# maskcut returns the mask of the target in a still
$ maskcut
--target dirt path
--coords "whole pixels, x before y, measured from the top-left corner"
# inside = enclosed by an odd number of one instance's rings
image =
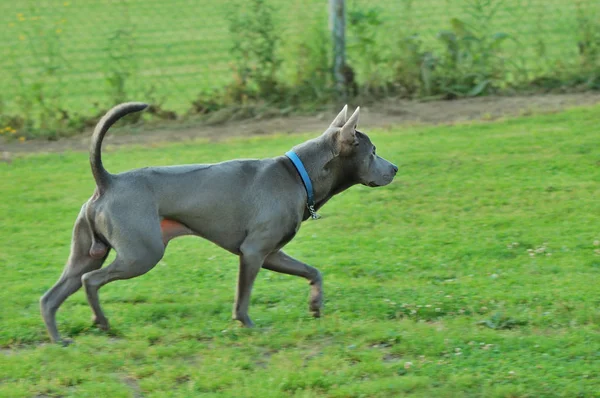
[[[512,116],[533,113],[543,113],[554,112],[575,106],[582,106],[600,103],[600,93],[581,93],[575,94],[523,96],[519,97],[487,97],[448,101],[421,102],[401,100],[389,100],[361,108],[361,124],[365,130],[409,123],[427,123],[436,124],[479,119],[491,120],[504,116]],[[232,122],[217,126],[211,126],[178,122],[161,127],[132,127],[114,130],[105,140],[106,144],[113,146],[137,144],[143,145],[164,142],[188,141],[199,138],[220,139],[235,136],[246,136],[276,133],[322,132],[334,115],[334,111],[311,116],[278,117],[266,120],[249,120]],[[91,132],[86,132],[77,136],[56,141],[35,140],[24,142],[0,142],[0,161],[10,161],[11,157],[19,153],[44,152],[60,152],[70,150],[87,150]]]

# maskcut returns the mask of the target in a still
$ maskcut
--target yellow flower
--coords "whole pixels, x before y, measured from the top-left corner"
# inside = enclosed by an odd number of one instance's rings
[[[70,5],[70,3],[69,2],[65,2],[62,4],[66,7]]]
[[[18,13],[17,15],[17,19],[22,22],[23,21],[25,21],[26,20],[23,15],[22,13]]]
[[[18,130],[12,129],[10,130],[9,130],[11,134],[15,134],[17,131]]]
[[[19,35],[19,40],[24,41],[25,40],[25,36],[22,34]]]
[[[56,29],[56,33],[59,34],[62,32],[62,29],[58,28],[60,29]]]
[[[25,137],[21,136],[21,138],[20,136],[18,140],[21,142],[23,142],[27,139]]]
[[[11,23],[8,24],[9,27],[14,27],[15,25],[15,24],[11,22]]]
[[[30,18],[32,19],[30,20],[35,21],[40,19],[40,17],[39,16],[35,16]]]

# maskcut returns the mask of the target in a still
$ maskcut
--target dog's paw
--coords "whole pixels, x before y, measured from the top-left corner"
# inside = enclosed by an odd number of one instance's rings
[[[107,331],[110,329],[110,325],[109,324],[108,319],[104,318],[94,317],[92,319],[93,324],[97,326],[100,330]]]
[[[320,318],[321,316],[322,302],[322,296],[317,296],[319,297],[315,297],[311,298],[309,305],[309,309],[312,314],[313,318]]]
[[[248,319],[246,322],[242,322],[242,326],[245,328],[254,328],[255,326],[254,322],[252,320]]]
[[[309,308],[315,318],[316,318],[320,317],[321,313],[321,309],[323,305],[323,296],[321,291],[320,290],[318,291],[313,291],[310,298],[309,304]]]
[[[74,340],[67,338],[63,338],[58,341],[57,340],[57,344],[62,345],[60,346],[66,347],[74,343]]]
[[[248,315],[236,314],[235,313],[232,317],[233,320],[236,320],[240,322],[243,327],[248,328],[253,328],[255,325]]]

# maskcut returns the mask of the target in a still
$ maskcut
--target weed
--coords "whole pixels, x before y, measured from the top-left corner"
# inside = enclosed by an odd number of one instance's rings
[[[378,7],[372,7],[364,9],[355,7],[348,12],[348,25],[350,37],[347,46],[350,55],[355,54],[351,59],[351,64],[355,65],[361,76],[359,76],[363,92],[368,95],[377,89],[385,86],[385,79],[382,72],[386,70],[383,66],[384,60],[384,53],[382,52],[377,39],[378,32],[383,23],[382,12]],[[357,89],[356,84],[353,78],[348,88],[350,92],[356,94]]]
[[[437,38],[443,43],[445,50],[436,63],[434,76],[436,89],[449,98],[481,95],[492,91],[498,88],[500,83],[504,81],[506,72],[501,53],[501,44],[510,36],[503,32],[489,33],[489,27],[496,13],[503,2],[487,0],[468,0],[466,10],[469,17],[468,22],[455,18],[450,19],[451,29],[438,32]]]
[[[498,330],[508,330],[523,326],[527,324],[527,322],[521,320],[517,320],[513,318],[506,316],[499,312],[492,315],[489,319],[478,322],[478,326],[479,325],[485,326],[491,329]]]
[[[284,83],[289,94],[283,98],[284,103],[304,106],[329,102],[333,97],[331,66],[331,54],[329,33],[327,29],[327,16],[324,11],[314,16],[314,9],[309,16],[305,7],[300,15],[300,19],[305,21],[305,35],[294,37],[292,41],[290,55],[296,62],[286,64],[291,67],[290,79],[286,79]]]
[[[422,38],[416,34],[406,36],[402,36],[399,41],[398,46],[398,52],[399,56],[393,60],[394,83],[401,95],[408,96],[419,95],[426,96],[430,96],[434,94],[434,89],[432,85],[432,74],[436,66],[437,58],[432,51],[424,50]]]
[[[137,78],[139,73],[138,66],[138,60],[136,56],[136,49],[138,45],[135,35],[136,26],[132,21],[130,16],[128,7],[123,4],[118,4],[116,11],[115,22],[116,28],[109,36],[104,50],[108,57],[104,66],[106,81],[107,91],[110,103],[115,104],[125,102],[133,91],[131,85],[134,83],[130,80]]]
[[[13,79],[18,83],[20,90],[20,95],[17,100],[21,112],[29,117],[23,119],[19,126],[17,134],[30,136],[41,135],[52,139],[58,136],[63,128],[72,127],[67,113],[61,103],[62,97],[60,89],[63,85],[63,77],[68,71],[68,64],[62,52],[63,45],[62,40],[66,21],[59,13],[58,18],[52,19],[39,17],[42,11],[35,6],[31,6],[28,14],[19,13],[16,18],[22,23],[18,25],[19,45],[12,55],[18,60],[23,59],[16,52],[28,54],[35,61],[34,67],[37,73],[32,76],[26,76],[23,72],[26,68],[22,65],[14,70]]]
[[[135,61],[133,57],[135,44],[131,29],[117,29],[108,40],[106,49],[108,56],[106,80],[110,101],[117,104],[127,101],[127,81],[135,72]]]
[[[577,43],[582,73],[585,80],[584,84],[591,88],[600,88],[600,24],[599,20],[600,16],[600,8],[596,6],[595,8],[581,1],[575,3],[577,11],[577,25],[578,41]]]
[[[394,92],[410,96],[418,95],[427,97],[441,95],[447,98],[482,95],[498,89],[506,80],[507,70],[502,57],[501,44],[510,36],[504,32],[489,33],[489,27],[502,3],[488,0],[468,0],[465,7],[467,19],[450,18],[451,29],[439,31],[436,37],[442,45],[442,52],[430,44],[426,45],[422,36],[416,33],[412,17],[413,9],[413,0],[408,0],[403,3],[403,22],[398,29],[397,40],[390,55],[386,55],[386,46],[376,46],[375,33],[383,21],[376,9],[352,12],[350,19],[357,39],[355,44],[364,61],[371,66],[363,68],[368,76],[361,79],[364,89],[369,90],[370,85],[381,88],[392,85]],[[381,74],[386,64],[392,66],[392,79]]]
[[[223,93],[219,92],[212,92],[209,91],[205,92],[201,92],[197,97],[192,103],[189,113],[194,114],[198,114],[202,115],[218,111],[220,109],[224,108],[225,106],[223,102]]]
[[[274,6],[266,0],[251,0],[244,3],[239,3],[234,12],[230,15],[229,28],[232,39],[232,54],[233,60],[234,80],[226,89],[226,97],[235,103],[244,103],[249,99],[277,99],[278,83],[276,76],[281,61],[277,53],[280,37],[273,18]]]

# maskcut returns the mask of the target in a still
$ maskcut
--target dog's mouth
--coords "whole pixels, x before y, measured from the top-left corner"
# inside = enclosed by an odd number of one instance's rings
[[[366,185],[370,187],[379,187],[387,185],[392,182],[393,178],[393,176],[389,175],[384,175],[383,177],[383,181],[378,182],[372,181],[371,181],[364,185]]]

